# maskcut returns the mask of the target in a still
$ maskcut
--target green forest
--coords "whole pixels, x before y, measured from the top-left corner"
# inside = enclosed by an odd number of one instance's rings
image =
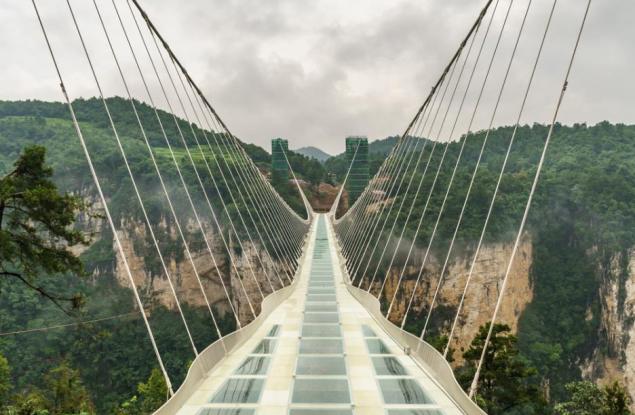
[[[496,329],[506,354],[492,356],[492,379],[508,376],[522,404],[509,406],[509,391],[493,390],[482,394],[480,403],[494,414],[622,414],[616,401],[629,402],[619,384],[600,388],[583,380],[579,362],[592,358],[595,351],[622,361],[627,358],[612,348],[602,327],[602,285],[615,282],[620,292],[618,310],[631,326],[634,318],[624,315],[629,254],[635,242],[632,231],[635,219],[635,127],[604,122],[596,125],[557,125],[527,229],[534,246],[531,273],[534,298],[523,313],[515,336],[503,324]],[[115,264],[110,232],[105,228],[90,236],[91,244],[78,254],[84,268],[81,272],[39,275],[40,286],[61,298],[77,299],[81,306],[66,310],[9,277],[0,279],[0,342],[0,401],[6,414],[149,414],[164,398],[165,392],[140,315],[134,304],[131,290],[121,286],[113,276]],[[46,149],[46,164],[52,168],[52,180],[59,189],[94,201],[91,179],[65,105],[38,101],[0,102],[0,178],[10,172],[27,147],[37,145]],[[76,110],[105,193],[109,195],[115,221],[141,220],[141,212],[131,196],[131,186],[99,100],[76,100]],[[486,238],[489,243],[513,239],[548,127],[536,124],[520,127]],[[505,126],[492,131],[458,238],[458,251],[465,252],[477,241],[512,129]],[[164,200],[157,196],[158,183],[127,101],[113,97],[109,103],[153,223],[171,223]],[[156,301],[157,292],[143,292],[160,350],[167,350],[166,365],[175,386],[182,380],[193,356],[177,314]],[[467,136],[466,149],[432,248],[437,256],[445,255],[485,133]],[[138,103],[154,152],[178,211],[191,219],[192,213],[177,178],[172,156],[151,108]],[[323,163],[290,152],[290,163],[297,176],[314,186],[325,181],[341,182],[348,167],[342,154]],[[242,166],[224,137],[196,128],[199,137],[206,135],[212,145],[191,157],[200,169],[209,161],[212,175],[236,173]],[[205,202],[172,116],[160,111],[174,152],[196,206],[203,206]],[[206,308],[185,306],[185,314],[191,323],[197,347],[203,347],[216,339]],[[451,143],[426,215],[435,219],[462,141]],[[427,339],[442,346],[451,313],[449,305],[441,304]],[[370,174],[375,173],[398,138],[392,137],[370,144]],[[241,144],[263,173],[269,168],[270,154],[255,145]],[[169,259],[180,260],[184,256],[182,243],[164,236],[162,250]],[[468,350],[462,351],[467,364],[456,371],[460,380],[470,377],[470,357],[478,354],[479,336]],[[289,184],[279,192],[301,215],[305,211],[295,189]],[[433,220],[426,220],[416,242],[425,247],[432,231]],[[433,146],[428,142],[412,181],[418,182]],[[133,246],[139,256],[151,257],[150,243],[142,237]],[[418,334],[426,315],[411,315],[406,328]],[[212,202],[223,230],[229,219],[214,196]],[[220,180],[218,191],[206,180],[208,194],[226,196],[229,191]],[[234,320],[228,314],[220,322],[223,334],[235,330]],[[87,213],[78,218],[78,227],[85,227],[100,220]],[[187,242],[200,248],[202,236],[188,229]],[[441,153],[439,145],[430,159],[430,172],[437,168]],[[230,216],[254,207],[240,203],[228,209]],[[388,223],[397,220],[397,230],[405,225],[405,211],[397,218],[395,209]],[[158,262],[147,262],[151,277],[161,275]],[[577,410],[590,400],[600,403],[590,413]],[[433,175],[427,174],[422,188],[425,194],[431,188]],[[406,237],[414,239],[415,221],[407,223]],[[499,373],[496,368],[505,367],[514,362],[514,372]],[[417,197],[415,208],[423,211],[424,197]],[[412,194],[406,196],[406,207],[414,199]],[[205,223],[213,223],[212,217],[204,216]],[[69,325],[46,330],[38,328]],[[178,120],[184,130],[190,127]]]
[[[533,382],[542,389],[552,404],[565,399],[570,393],[566,385],[582,378],[581,363],[592,358],[596,349],[603,355],[624,363],[626,356],[617,355],[602,325],[602,287],[613,283],[618,287],[618,317],[628,329],[633,323],[633,317],[624,314],[629,255],[635,242],[632,230],[635,225],[635,126],[617,125],[603,122],[593,126],[578,124],[571,126],[556,125],[526,229],[533,245],[531,276],[533,299],[520,317],[517,344],[520,357],[534,369]],[[400,215],[393,209],[387,221],[386,233],[395,219],[398,232],[406,225],[405,240],[412,240],[428,194],[433,190],[422,228],[416,237],[417,246],[427,246],[462,143],[466,140],[464,153],[431,247],[433,256],[445,258],[485,134],[477,132],[450,144],[434,190],[431,186],[444,149],[438,144],[432,153],[432,143],[420,144],[418,149],[424,148],[419,167],[414,173],[403,173],[404,183],[399,193],[396,185],[388,197],[398,201],[405,196],[406,201]],[[549,126],[535,124],[521,126],[518,131],[485,238],[485,243],[510,242],[515,236]],[[458,236],[454,253],[471,253],[479,236],[513,129],[501,126],[490,133]],[[450,304],[437,304],[433,313],[432,329],[427,331],[426,340],[443,347],[456,307]],[[414,203],[416,215],[406,224],[406,214],[414,198],[413,192],[404,194],[412,174],[414,187],[419,181],[429,159],[431,164],[424,179],[421,194]],[[428,311],[424,306],[420,313],[411,313],[406,328],[419,335]],[[381,259],[379,250],[372,259],[370,269],[379,264],[379,279],[386,275],[389,257]],[[619,342],[624,346],[629,339],[626,334]],[[381,220],[385,222],[389,209],[385,209]],[[377,171],[377,165],[371,164],[371,175]],[[392,236],[385,233],[381,238],[386,241]],[[531,411],[526,413],[544,413],[545,409]],[[370,149],[371,160],[377,158]]]
[[[9,413],[80,413],[150,413],[156,404],[156,362],[139,311],[135,307],[131,290],[120,285],[113,276],[115,261],[110,230],[105,226],[87,237],[90,243],[79,256],[84,269],[80,272],[38,272],[37,279],[40,288],[54,294],[55,298],[77,298],[82,307],[67,310],[10,278],[0,278],[0,333],[10,333],[0,338],[0,402],[12,402]],[[92,181],[66,106],[60,103],[33,101],[10,102],[0,101],[0,178],[10,173],[25,150],[35,145],[45,151],[46,172],[62,193],[69,192],[92,204],[96,200]],[[118,223],[143,220],[138,203],[132,196],[132,187],[100,100],[75,100],[74,105],[114,220]],[[182,261],[184,256],[183,243],[168,234],[173,225],[165,200],[160,195],[158,181],[128,101],[112,97],[108,103],[152,224],[166,260]],[[178,180],[172,153],[178,162],[194,203],[204,222],[214,226],[185,148],[171,114],[158,111],[169,140],[170,150],[152,109],[137,101],[137,106],[169,193],[182,220],[193,220],[193,214]],[[160,349],[166,351],[165,365],[176,388],[181,382],[194,355],[185,335],[179,316],[156,301],[158,293],[147,290],[141,294]],[[204,182],[223,232],[227,232],[228,218],[219,203],[220,197],[228,201],[228,190],[220,178],[220,168],[228,178],[243,166],[226,137],[194,128],[201,141],[205,136],[210,143],[199,151],[190,134],[185,136],[198,170],[204,172],[206,159],[218,184],[218,192],[209,179]],[[207,309],[183,304],[184,311],[199,351],[217,338]],[[136,254],[146,259],[146,271],[152,279],[161,275],[161,266],[146,235],[135,240],[133,246]],[[241,144],[265,175],[269,167],[270,154],[255,145]],[[78,228],[90,229],[101,221],[101,217],[92,217],[89,209],[78,217]],[[202,250],[202,234],[186,228],[186,240],[193,250]],[[67,399],[56,395],[57,384],[74,381],[76,391]],[[304,208],[296,190],[290,186],[287,196],[288,203],[304,215]],[[224,335],[236,329],[233,317],[225,314],[218,323]],[[238,210],[254,209],[238,198],[238,205],[228,204],[228,211],[234,220]],[[53,407],[60,400],[66,399],[75,409]],[[300,155],[297,173],[304,177],[304,164]],[[183,120],[177,120],[182,131],[189,129]],[[41,327],[54,327],[40,332]]]

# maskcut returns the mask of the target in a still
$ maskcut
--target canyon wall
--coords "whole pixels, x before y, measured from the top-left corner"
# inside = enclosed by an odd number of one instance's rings
[[[491,320],[494,307],[501,290],[501,286],[512,248],[511,242],[483,245],[475,266],[459,318],[452,345],[457,351],[454,355],[456,365],[462,362],[460,351],[465,349],[477,333],[479,327]],[[530,274],[532,254],[532,246],[530,237],[525,237],[520,245],[509,277],[505,295],[499,313],[498,322],[508,324],[516,332],[520,316],[533,297]],[[474,252],[469,249],[456,255],[448,266],[431,318],[429,327],[437,329],[444,334],[449,333],[453,319],[464,291],[468,277]],[[415,294],[412,308],[409,312],[409,318],[426,319],[429,305],[438,284],[444,258],[439,258],[435,255],[430,255],[427,261]],[[393,322],[399,323],[403,320],[417,277],[425,250],[419,249],[413,257],[415,265],[407,267],[400,289],[397,294],[390,317]],[[389,302],[393,297],[399,277],[399,267],[393,267],[389,273],[384,290],[384,299]]]

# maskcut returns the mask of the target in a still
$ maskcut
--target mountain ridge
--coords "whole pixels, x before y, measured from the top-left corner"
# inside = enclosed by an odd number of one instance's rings
[[[325,161],[333,156],[318,148],[313,146],[306,146],[292,151],[296,153],[301,154],[307,157],[316,159],[321,162]]]

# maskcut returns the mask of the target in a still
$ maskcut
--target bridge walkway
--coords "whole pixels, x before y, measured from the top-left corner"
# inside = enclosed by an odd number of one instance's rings
[[[311,228],[304,265],[292,293],[263,322],[254,335],[233,351],[208,374],[177,414],[184,415],[443,415],[451,415],[463,413],[428,373],[400,348],[380,327],[362,305],[350,294],[344,281],[335,245],[336,239],[324,215],[318,215]]]

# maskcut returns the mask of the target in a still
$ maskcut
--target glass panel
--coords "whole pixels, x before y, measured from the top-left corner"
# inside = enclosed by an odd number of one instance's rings
[[[230,378],[223,386],[213,397],[210,401],[210,403],[257,403],[265,380],[253,378],[237,379]]]
[[[308,284],[309,289],[316,288],[334,288],[334,282],[323,282],[319,281],[317,282],[309,282],[309,286]]]
[[[270,354],[272,353],[274,349],[276,344],[276,340],[272,339],[263,339],[256,347],[253,351],[252,353],[255,354]]]
[[[370,354],[391,354],[390,350],[382,340],[378,339],[367,338],[366,341],[368,348]]]
[[[378,337],[376,333],[372,328],[367,325],[362,325],[362,329],[364,337]]]
[[[331,294],[308,294],[307,297],[307,301],[321,301],[336,302],[337,300],[336,296]]]
[[[378,376],[399,376],[408,375],[405,369],[398,360],[394,357],[373,357],[372,359],[375,370]]]
[[[324,408],[322,409],[291,409],[288,415],[352,415],[353,413],[351,409],[332,409]]]
[[[302,328],[302,337],[341,337],[341,332],[339,324],[327,325],[308,325],[304,324]]]
[[[270,357],[260,356],[250,356],[241,364],[235,372],[235,374],[240,375],[262,375],[266,374],[270,361]]]
[[[347,379],[296,379],[294,385],[292,403],[350,403],[350,398]]]
[[[420,386],[415,380],[407,378],[402,378],[400,379],[380,379],[379,382],[386,405],[387,404],[429,404],[434,402],[424,393]]]
[[[343,344],[341,339],[308,339],[302,338],[300,341],[300,354],[343,354]]]
[[[280,325],[277,324],[273,326],[272,327],[268,333],[267,333],[266,337],[277,337],[280,330]]]
[[[444,415],[443,411],[436,409],[395,409],[391,410],[388,410],[388,415]]]
[[[304,318],[304,323],[339,323],[339,315],[336,313],[305,313]]]
[[[334,295],[335,293],[335,288],[333,287],[310,287],[309,286],[307,294],[329,294]]]
[[[202,408],[196,415],[255,415],[255,409],[244,408]]]
[[[337,312],[337,304],[333,303],[329,304],[330,303],[306,303],[305,307],[305,311],[308,312]]]
[[[346,370],[345,361],[343,356],[326,356],[322,357],[316,356],[304,356],[300,355],[297,362],[296,375],[327,375],[331,376],[342,375],[346,375]]]

